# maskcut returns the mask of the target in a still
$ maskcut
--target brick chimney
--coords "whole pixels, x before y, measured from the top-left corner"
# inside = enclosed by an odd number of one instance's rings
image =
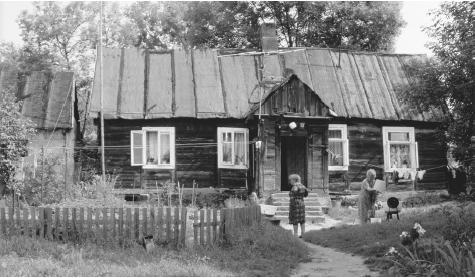
[[[273,22],[269,22],[267,23],[263,23],[260,28],[261,42],[261,49],[263,52],[276,51],[278,50],[279,42],[277,34],[276,24]]]

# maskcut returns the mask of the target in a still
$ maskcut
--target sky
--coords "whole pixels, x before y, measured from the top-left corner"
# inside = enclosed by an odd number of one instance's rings
[[[429,1],[404,1],[401,13],[407,24],[402,30],[395,43],[395,53],[420,54],[426,54],[430,56],[433,54],[425,46],[428,40],[427,36],[421,29],[422,26],[428,26],[431,22],[431,18],[426,14],[429,10],[437,8],[441,2]],[[25,1],[17,1],[13,2],[0,0],[0,41],[10,41],[20,45],[21,43],[20,31],[16,22],[16,19],[23,9],[31,9],[31,2]]]

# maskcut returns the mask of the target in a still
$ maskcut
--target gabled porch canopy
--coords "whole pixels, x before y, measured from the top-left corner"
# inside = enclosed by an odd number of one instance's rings
[[[274,116],[313,118],[328,118],[338,116],[316,93],[295,74],[291,74],[290,76],[283,80],[280,84],[276,85],[262,97],[261,108],[259,111],[259,103],[254,105],[247,114],[247,118],[255,115]]]

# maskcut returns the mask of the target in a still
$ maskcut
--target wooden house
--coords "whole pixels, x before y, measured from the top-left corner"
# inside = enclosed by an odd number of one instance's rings
[[[398,100],[399,88],[411,82],[404,69],[406,62],[414,56],[391,54],[354,52],[317,48],[265,49],[265,52],[226,49],[158,50],[103,48],[98,51],[95,74],[91,111],[99,128],[99,112],[104,113],[105,165],[107,171],[119,173],[119,188],[154,188],[168,181],[178,181],[191,188],[194,180],[202,188],[244,188],[268,196],[271,192],[288,191],[287,176],[291,173],[298,173],[309,188],[320,194],[347,187],[358,188],[368,168],[375,168],[380,179],[393,176],[396,171],[405,174],[445,164],[445,147],[437,143],[434,132],[438,125],[436,113],[429,114],[412,111]],[[444,186],[444,174],[435,170],[426,172],[418,187],[428,189]],[[100,101],[102,92],[103,106]],[[390,187],[393,179],[389,178]]]
[[[53,74],[44,72],[34,72],[24,73],[6,65],[0,65],[0,90],[12,90],[17,93],[17,97],[23,101],[21,114],[29,119],[33,124],[36,129],[36,134],[29,142],[29,151],[28,155],[24,160],[24,166],[34,173],[42,162],[41,158],[44,154],[45,159],[52,159],[57,160],[56,166],[59,176],[65,179],[65,185],[71,185],[73,181],[74,171],[74,151],[76,134],[76,130],[73,112],[74,96],[74,77],[72,72],[58,72]]]

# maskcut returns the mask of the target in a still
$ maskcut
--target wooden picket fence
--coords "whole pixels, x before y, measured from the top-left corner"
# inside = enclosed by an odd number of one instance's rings
[[[195,211],[193,217],[194,222],[193,225],[193,229],[194,245],[208,245],[213,244],[218,240],[222,239],[224,235],[232,233],[235,230],[244,227],[248,227],[261,222],[261,211],[259,206],[248,207],[218,210],[214,209],[203,209],[199,211]]]
[[[44,238],[52,240],[79,242],[89,240],[97,243],[106,242],[118,242],[122,243],[127,240],[139,240],[152,234],[154,241],[179,245],[185,245],[187,211],[186,208],[171,207],[149,208],[75,208],[28,207],[24,209],[0,208],[0,233],[4,235],[23,235],[38,238]]]
[[[122,244],[127,241],[141,240],[145,236],[153,236],[154,242],[166,243],[178,246],[184,246],[186,242],[187,208],[170,207],[148,208],[144,207],[138,208],[91,208],[87,207],[75,208],[29,207],[24,209],[0,208],[0,234],[9,236],[20,235],[66,242],[79,242],[90,241],[98,243],[114,242]],[[194,245],[212,244],[234,230],[261,222],[260,206],[249,207],[217,210],[213,209],[204,209],[197,211],[189,218],[192,222]]]

